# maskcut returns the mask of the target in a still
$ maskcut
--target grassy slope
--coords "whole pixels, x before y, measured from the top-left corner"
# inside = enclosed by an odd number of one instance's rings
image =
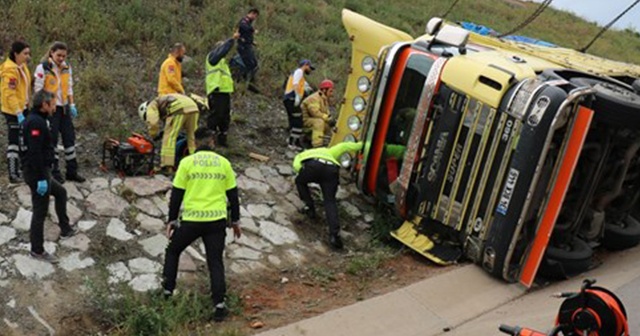
[[[0,22],[0,39],[7,48],[14,38],[22,36],[32,45],[35,65],[49,43],[54,40],[66,41],[72,49],[71,59],[76,69],[76,93],[84,128],[102,133],[118,125],[121,132],[138,125],[135,114],[137,104],[154,95],[158,67],[166,55],[166,47],[176,41],[184,41],[194,62],[185,64],[186,90],[203,93],[203,61],[209,48],[219,39],[230,35],[236,22],[250,6],[260,7],[262,14],[256,25],[260,31],[257,37],[261,61],[261,84],[267,95],[278,97],[283,78],[295,65],[296,60],[305,57],[315,61],[319,68],[312,77],[313,82],[327,76],[341,82],[346,78],[349,53],[349,45],[340,21],[340,9],[346,7],[415,35],[421,34],[425,23],[431,16],[443,14],[453,1],[418,0],[385,2],[374,0],[330,0],[288,1],[280,0],[230,1],[208,0],[173,1],[151,0],[111,1],[89,0],[62,1],[41,0],[37,1],[12,1],[2,9],[8,13]],[[515,4],[499,0],[462,0],[447,19],[472,21],[490,26],[499,31],[509,30],[535,10],[536,4]],[[520,32],[565,46],[579,48],[600,29],[594,24],[585,22],[568,13],[549,9],[532,24]],[[618,60],[640,63],[640,34],[628,31],[607,32],[591,49],[593,53]]]

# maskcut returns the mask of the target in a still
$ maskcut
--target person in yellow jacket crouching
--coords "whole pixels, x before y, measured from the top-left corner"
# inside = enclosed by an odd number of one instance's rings
[[[304,128],[311,130],[311,143],[313,148],[321,147],[323,144],[324,135],[330,132],[331,127],[335,125],[335,121],[331,117],[329,109],[330,103],[329,99],[333,97],[334,89],[334,84],[331,80],[325,79],[320,84],[317,92],[304,99],[301,105]]]
[[[175,165],[176,142],[180,131],[184,129],[186,133],[187,143],[190,155],[196,150],[195,137],[195,132],[197,128],[199,115],[199,109],[197,103],[191,98],[185,95],[173,93],[160,96],[150,101],[142,103],[139,107],[138,112],[140,117],[147,125],[149,136],[153,138],[157,137],[160,131],[160,124],[164,120],[164,129],[162,137],[162,145],[160,153],[161,159],[161,172],[168,174],[173,173]]]

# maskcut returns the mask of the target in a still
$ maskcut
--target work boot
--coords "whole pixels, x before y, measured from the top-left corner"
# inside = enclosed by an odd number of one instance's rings
[[[52,178],[61,184],[64,184],[65,180],[62,176],[62,174],[58,171],[54,171],[52,174]]]
[[[81,183],[85,182],[86,180],[85,178],[81,176],[76,172],[71,173],[67,172],[66,176],[66,180],[69,181],[73,181]],[[60,182],[63,183],[65,182]]]
[[[224,303],[220,303],[215,306],[215,309],[213,319],[216,322],[221,322],[228,316],[229,312],[229,311]]]
[[[316,210],[308,206],[304,206],[303,208],[299,210],[300,213],[306,215],[308,218],[312,219],[316,219],[317,217]]]
[[[63,232],[61,232],[59,240],[65,240],[70,238],[76,235],[78,232],[77,230],[73,228],[69,228],[67,231]]]
[[[343,248],[343,243],[339,235],[335,234],[337,235],[330,235],[329,242],[330,246],[335,249],[338,250],[342,250]]]
[[[30,254],[32,258],[48,262],[52,264],[56,264],[59,263],[59,259],[51,254],[45,251],[39,254],[32,251],[31,250]]]
[[[223,147],[228,147],[227,138],[227,134],[225,133],[219,133],[217,137],[217,144]]]

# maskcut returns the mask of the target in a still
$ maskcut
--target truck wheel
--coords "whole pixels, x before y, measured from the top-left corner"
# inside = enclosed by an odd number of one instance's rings
[[[547,249],[539,270],[539,274],[544,277],[555,280],[565,279],[571,276],[585,272],[591,267],[592,263],[593,250],[586,242],[574,236],[571,241],[563,246],[557,246],[549,245]]]
[[[591,78],[573,78],[569,81],[578,86],[590,86],[597,90],[595,94],[596,98],[592,105],[595,112],[594,120],[615,126],[626,127],[630,125],[640,125],[640,95],[627,88],[609,81]]]
[[[623,221],[616,223],[609,223],[605,224],[605,231],[602,243],[604,247],[610,250],[624,250],[635,246],[640,243],[640,222],[629,214]]]

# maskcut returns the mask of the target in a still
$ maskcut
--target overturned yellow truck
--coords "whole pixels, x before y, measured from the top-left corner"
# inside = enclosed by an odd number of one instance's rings
[[[347,154],[342,158],[343,165],[351,165],[361,192],[394,209],[405,222],[391,233],[393,237],[438,264],[450,264],[462,258],[471,260],[496,277],[530,286],[538,273],[550,277],[566,277],[592,268],[593,247],[603,245],[610,249],[625,249],[640,243],[640,95],[640,67],[604,59],[564,48],[542,47],[477,35],[435,17],[428,22],[425,35],[416,38],[345,9],[342,19],[352,43],[351,71],[332,143],[347,141],[364,141],[363,150],[353,158]]]

